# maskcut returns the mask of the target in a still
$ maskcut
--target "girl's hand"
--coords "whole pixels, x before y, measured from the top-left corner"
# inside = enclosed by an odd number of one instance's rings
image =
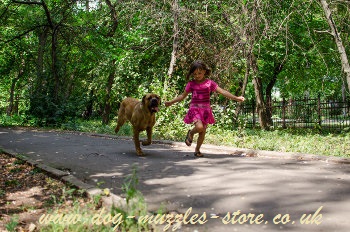
[[[242,102],[246,99],[242,96],[240,96],[236,98],[236,101],[241,102]]]
[[[176,103],[181,101],[185,98],[186,98],[188,94],[185,90],[184,92],[172,100],[170,101],[168,101],[164,103],[166,107],[168,107]]]
[[[168,107],[172,105],[172,103],[170,102],[166,102],[164,103],[166,107]]]
[[[226,90],[223,89],[218,86],[217,85],[216,92],[217,92],[221,94],[227,98],[228,98],[235,101],[240,102],[242,102],[246,99],[242,96],[236,96],[232,94]]]

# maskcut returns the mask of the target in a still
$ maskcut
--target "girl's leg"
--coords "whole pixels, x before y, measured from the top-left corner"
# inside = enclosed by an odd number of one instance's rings
[[[199,135],[197,141],[197,145],[195,149],[195,152],[199,152],[200,150],[200,148],[203,143],[205,137],[206,131],[206,126],[202,123],[203,122],[199,120],[194,124],[195,126],[191,131],[189,136],[192,141],[193,139],[194,134],[198,133]]]
[[[204,139],[205,139],[206,129],[205,127],[204,129],[201,133],[200,131],[199,134],[197,141],[197,144],[195,150],[195,152],[200,152],[200,148],[203,143]]]

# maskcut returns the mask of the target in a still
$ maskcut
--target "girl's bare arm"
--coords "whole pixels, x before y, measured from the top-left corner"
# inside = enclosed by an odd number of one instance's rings
[[[189,93],[188,94],[185,90],[184,92],[172,100],[167,102],[165,102],[165,106],[168,106],[166,107],[173,105],[175,103],[179,102],[183,100],[187,97]]]
[[[223,89],[218,86],[216,90],[216,92],[220,93],[221,94],[227,98],[232,99],[230,100],[234,100],[238,102],[242,102],[246,99],[242,96],[236,96],[227,91]]]

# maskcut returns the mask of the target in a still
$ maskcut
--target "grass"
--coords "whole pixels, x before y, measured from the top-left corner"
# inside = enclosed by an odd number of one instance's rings
[[[350,133],[345,131],[338,133],[332,133],[325,131],[320,131],[316,129],[283,129],[279,128],[268,131],[259,129],[250,129],[243,126],[241,127],[229,129],[223,129],[223,125],[213,125],[208,126],[206,137],[204,143],[209,144],[231,146],[241,148],[286,152],[295,152],[319,155],[328,156],[335,156],[339,157],[350,158]],[[164,127],[164,125],[155,128],[155,137],[159,139],[164,139],[182,142],[185,136],[187,131],[190,127],[182,122],[178,122]]]
[[[327,133],[319,133],[309,129],[291,129],[267,131],[246,129],[241,133],[234,131],[224,134],[216,134],[214,129],[207,137],[207,142],[209,143],[220,144],[244,148],[285,152],[296,152],[319,155],[330,156],[335,156],[339,157],[350,158],[350,134],[348,133],[339,134]]]
[[[284,129],[278,128],[268,131],[257,129],[248,129],[243,126],[236,128],[231,128],[226,125],[224,120],[213,125],[209,125],[204,143],[208,144],[232,146],[242,148],[264,150],[287,152],[296,152],[328,156],[335,156],[339,157],[350,158],[350,133],[348,129],[338,133],[333,133],[317,129]],[[182,118],[178,114],[168,117],[163,114],[159,114],[153,134],[153,139],[162,139],[176,141],[182,141],[187,131],[190,127],[182,122]],[[76,120],[62,124],[60,128],[54,129],[70,130],[84,132],[90,132],[104,134],[110,134],[115,135],[114,130],[117,121],[112,119],[110,125],[102,125],[101,120],[96,119],[87,121],[83,120]],[[121,136],[132,136],[132,131],[130,124],[125,124],[117,134]],[[0,118],[0,124],[14,125],[18,125],[17,118],[14,120]],[[140,136],[145,136],[144,131]]]
[[[0,231],[42,231],[40,232],[63,231],[77,232],[84,231],[103,231],[107,232],[138,231],[154,231],[153,225],[126,218],[130,215],[142,216],[147,214],[147,206],[141,192],[137,189],[138,179],[136,166],[134,166],[132,174],[127,176],[122,186],[126,200],[126,204],[120,207],[114,207],[111,209],[104,208],[101,200],[105,193],[95,195],[93,199],[86,198],[85,190],[79,190],[73,187],[68,184],[52,178],[43,172],[37,172],[34,174],[29,174],[36,168],[28,163],[4,153],[0,152],[0,197],[0,212],[2,212],[0,220]],[[13,172],[14,168],[18,171]]]
[[[131,217],[129,220],[128,216],[131,215],[138,217],[147,214],[147,206],[142,194],[137,188],[138,181],[137,170],[135,166],[133,166],[133,172],[125,178],[122,188],[125,195],[126,203],[123,207],[116,207],[114,206],[109,210],[100,205],[102,195],[94,196],[96,197],[87,203],[86,200],[76,199],[67,207],[61,203],[58,208],[51,212],[49,212],[38,221],[43,223],[40,227],[40,231],[70,231],[74,232],[87,231],[123,232],[130,231],[154,231],[153,225],[149,224],[141,223]],[[66,202],[67,200],[72,198],[74,191],[68,188],[68,191],[63,191],[61,201]],[[63,217],[59,218],[61,214]]]

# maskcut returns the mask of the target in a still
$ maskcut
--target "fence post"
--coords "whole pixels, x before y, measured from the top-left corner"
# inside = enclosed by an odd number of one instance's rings
[[[253,97],[252,102],[252,106],[253,120],[253,128],[255,128],[255,122],[256,124],[255,117],[255,101]]]
[[[286,102],[285,98],[283,98],[282,103],[282,128],[285,129],[286,129]]]
[[[318,94],[318,101],[317,105],[318,109],[318,123],[320,127],[322,122],[321,117],[321,105],[320,94]]]

